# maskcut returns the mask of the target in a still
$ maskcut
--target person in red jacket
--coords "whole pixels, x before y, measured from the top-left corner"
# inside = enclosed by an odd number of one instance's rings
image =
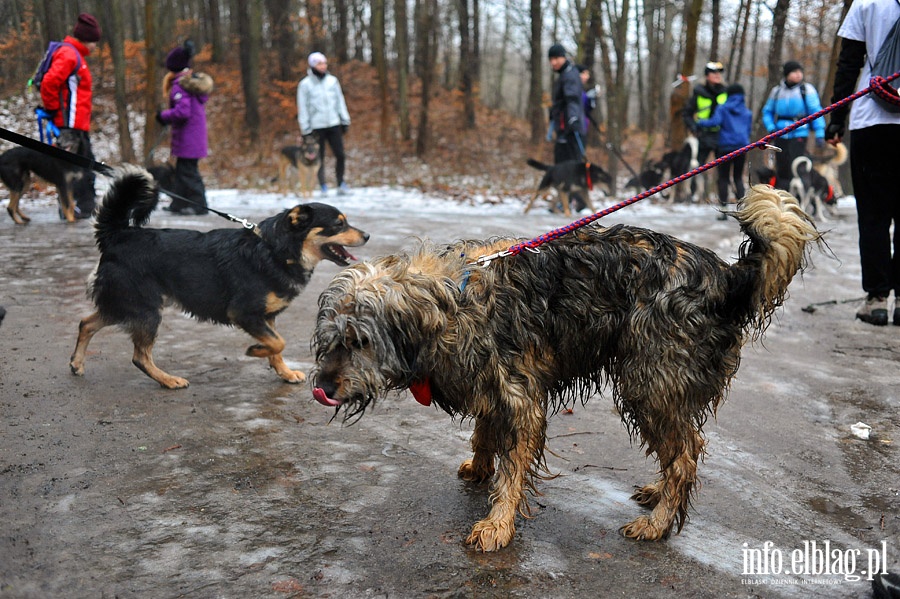
[[[53,116],[53,123],[61,129],[66,128],[73,130],[80,139],[76,153],[90,159],[94,159],[89,136],[92,106],[92,78],[85,57],[95,50],[101,36],[101,30],[95,17],[83,12],[78,18],[71,35],[66,37],[53,56],[51,64],[42,81],[40,91],[44,109]],[[87,170],[82,178],[74,183],[73,194],[76,202],[75,217],[81,219],[90,218],[95,207],[94,172]]]

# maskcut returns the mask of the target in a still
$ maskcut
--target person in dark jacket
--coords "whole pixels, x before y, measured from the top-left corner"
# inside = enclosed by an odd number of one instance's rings
[[[168,54],[166,61],[167,73],[163,82],[164,95],[168,98],[169,109],[157,112],[157,120],[164,125],[171,125],[171,154],[176,157],[175,180],[173,192],[191,201],[191,204],[175,197],[167,209],[176,214],[191,214],[204,215],[208,213],[204,182],[198,168],[199,160],[208,156],[207,125],[205,107],[213,87],[212,77],[203,73],[194,73],[191,68],[191,61],[194,53],[193,44],[188,41],[182,46],[177,47]]]
[[[74,151],[83,157],[94,160],[89,133],[92,113],[92,76],[85,58],[95,50],[101,37],[101,30],[95,17],[83,12],[78,17],[71,35],[66,37],[62,46],[54,53],[50,67],[44,76],[40,88],[42,104],[46,112],[52,116],[54,124],[61,129],[68,128],[74,132],[79,141]],[[80,219],[90,218],[95,208],[95,173],[89,169],[84,171],[84,175],[74,183],[72,190],[75,202],[75,217]]]
[[[552,88],[550,115],[551,128],[556,132],[556,142],[554,146],[554,162],[558,163],[571,160],[584,161],[585,118],[582,103],[583,86],[577,67],[567,59],[565,48],[559,44],[553,44],[547,53],[550,65],[557,76]]]
[[[715,112],[711,118],[697,121],[698,127],[719,128],[718,144],[715,155],[717,159],[749,144],[753,117],[745,102],[745,90],[739,83],[733,83],[726,88],[727,99]],[[746,154],[741,155],[718,166],[718,200],[723,209],[727,204],[730,173],[732,173],[737,199],[743,198],[745,191],[743,180],[743,173]],[[727,216],[724,212],[719,215],[719,220],[725,220]]]
[[[787,61],[783,66],[783,80],[771,90],[762,110],[762,120],[767,132],[771,133],[781,129],[800,119],[817,112],[822,108],[818,93],[812,85],[803,81],[803,68],[798,61]],[[807,156],[807,141],[811,128],[814,133],[817,145],[824,145],[824,137],[825,123],[823,118],[818,118],[811,123],[800,127],[777,138],[772,144],[782,150],[775,154],[776,169],[776,181],[774,186],[783,190],[788,190],[793,176],[791,166],[796,157]]]

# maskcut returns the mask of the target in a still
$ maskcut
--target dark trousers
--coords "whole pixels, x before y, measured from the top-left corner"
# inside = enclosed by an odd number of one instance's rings
[[[568,134],[558,134],[554,148],[554,163],[557,164],[567,161],[578,161],[583,162],[585,159],[574,133]]]
[[[76,206],[76,211],[82,214],[91,214],[95,208],[95,174],[93,170],[85,169],[83,172],[83,176],[74,183],[72,191]],[[73,129],[71,131],[75,133],[79,140],[75,153],[91,160],[95,159],[92,149],[89,133],[85,131]]]
[[[775,157],[776,182],[775,187],[784,190],[789,190],[790,181],[794,177],[791,168],[792,163],[798,156],[807,156],[807,142],[806,138],[797,138],[789,139],[779,138],[772,144],[777,147],[781,148],[782,152],[776,152]]]
[[[174,197],[169,208],[174,211],[179,211],[189,207],[197,210],[198,214],[207,214],[206,205],[205,186],[198,168],[199,159],[176,158],[175,175],[173,192],[194,203],[189,203]]]
[[[896,292],[900,289],[900,199],[896,190],[898,165],[900,165],[900,125],[877,125],[853,131],[850,140],[851,174],[857,206],[862,287],[869,295],[887,297],[892,289]],[[894,223],[893,240],[889,230]]]
[[[320,166],[318,172],[318,180],[321,185],[325,185],[325,148],[326,142],[330,147],[336,161],[335,172],[337,185],[339,186],[344,182],[345,156],[342,138],[342,132],[339,126],[315,130],[319,141],[319,146]]]
[[[728,191],[730,179],[732,179],[735,187],[736,198],[739,200],[744,197],[745,191],[745,187],[743,181],[743,172],[746,158],[746,154],[742,154],[731,160],[723,163],[716,167],[718,174],[718,198],[720,205],[725,206],[729,196]],[[715,153],[717,160],[738,148],[718,148]]]

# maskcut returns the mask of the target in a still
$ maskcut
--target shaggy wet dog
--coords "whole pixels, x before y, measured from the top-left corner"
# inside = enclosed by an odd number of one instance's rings
[[[307,198],[311,198],[317,182],[316,178],[320,164],[319,146],[316,134],[307,134],[302,137],[301,145],[295,145],[283,147],[278,154],[279,173],[278,178],[280,184],[284,189],[289,183],[288,172],[291,170],[296,171],[301,194]]]
[[[530,515],[526,492],[546,471],[545,454],[547,417],[608,387],[627,428],[659,463],[660,479],[637,490],[632,498],[653,510],[621,528],[626,537],[656,541],[683,527],[697,476],[697,462],[704,452],[703,423],[715,412],[737,370],[744,340],[760,337],[805,259],[807,244],[820,236],[793,196],[761,186],[753,188],[735,215],[746,236],[737,261],[728,265],[713,252],[651,230],[627,226],[581,228],[540,247],[537,253],[524,251],[480,267],[471,262],[522,240],[467,241],[379,258],[340,271],[320,297],[314,338],[316,365],[311,374],[316,401],[342,409],[345,421],[353,421],[388,391],[409,388],[420,403],[434,403],[453,417],[474,418],[473,457],[462,462],[458,476],[473,483],[493,480],[490,515],[475,524],[466,542],[485,552],[505,547],[514,536],[516,514]]]
[[[524,209],[525,213],[529,212],[537,198],[545,191],[551,188],[556,190],[565,216],[571,216],[570,203],[570,195],[577,195],[593,214],[596,210],[590,200],[589,194],[595,183],[611,184],[611,178],[607,172],[595,164],[576,161],[566,161],[551,166],[530,158],[526,161],[532,167],[545,172],[534,194]]]
[[[258,341],[247,349],[247,355],[264,358],[282,379],[293,384],[305,381],[305,374],[289,369],[281,356],[286,343],[274,328],[274,320],[306,286],[316,265],[324,259],[345,267],[353,257],[344,248],[361,246],[369,239],[366,233],[349,225],[345,216],[335,208],[320,203],[301,204],[260,222],[256,229],[221,229],[204,232],[190,230],[142,228],[159,200],[156,185],[149,172],[130,166],[120,171],[96,214],[95,235],[101,258],[89,283],[89,291],[97,310],[80,322],[76,347],[69,364],[74,375],[83,375],[85,355],[91,338],[106,325],[119,325],[130,334],[134,345],[133,364],[162,386],[170,389],[188,387],[188,380],[164,372],[154,364],[151,353],[164,305],[174,303],[199,320],[238,326]]]
[[[67,222],[75,222],[75,204],[73,190],[74,183],[84,176],[85,171],[81,168],[32,149],[23,147],[15,147],[0,155],[0,180],[9,189],[10,195],[7,212],[16,224],[27,224],[31,219],[24,214],[19,206],[21,197],[31,183],[32,175],[56,187],[60,213]],[[76,152],[80,141],[71,129],[63,129],[54,145],[64,150],[72,152]]]

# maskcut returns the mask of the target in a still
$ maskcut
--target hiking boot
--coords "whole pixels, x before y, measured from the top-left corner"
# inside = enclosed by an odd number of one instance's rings
[[[327,194],[328,188],[326,184],[322,184],[320,187],[322,194]]]
[[[349,188],[345,182],[341,182],[339,186],[337,192],[337,194],[342,196],[345,195],[349,194]]]
[[[886,326],[888,321],[887,302],[887,298],[869,295],[863,306],[858,309],[856,313],[856,317],[866,323],[878,326]],[[895,310],[895,320],[897,315]]]

